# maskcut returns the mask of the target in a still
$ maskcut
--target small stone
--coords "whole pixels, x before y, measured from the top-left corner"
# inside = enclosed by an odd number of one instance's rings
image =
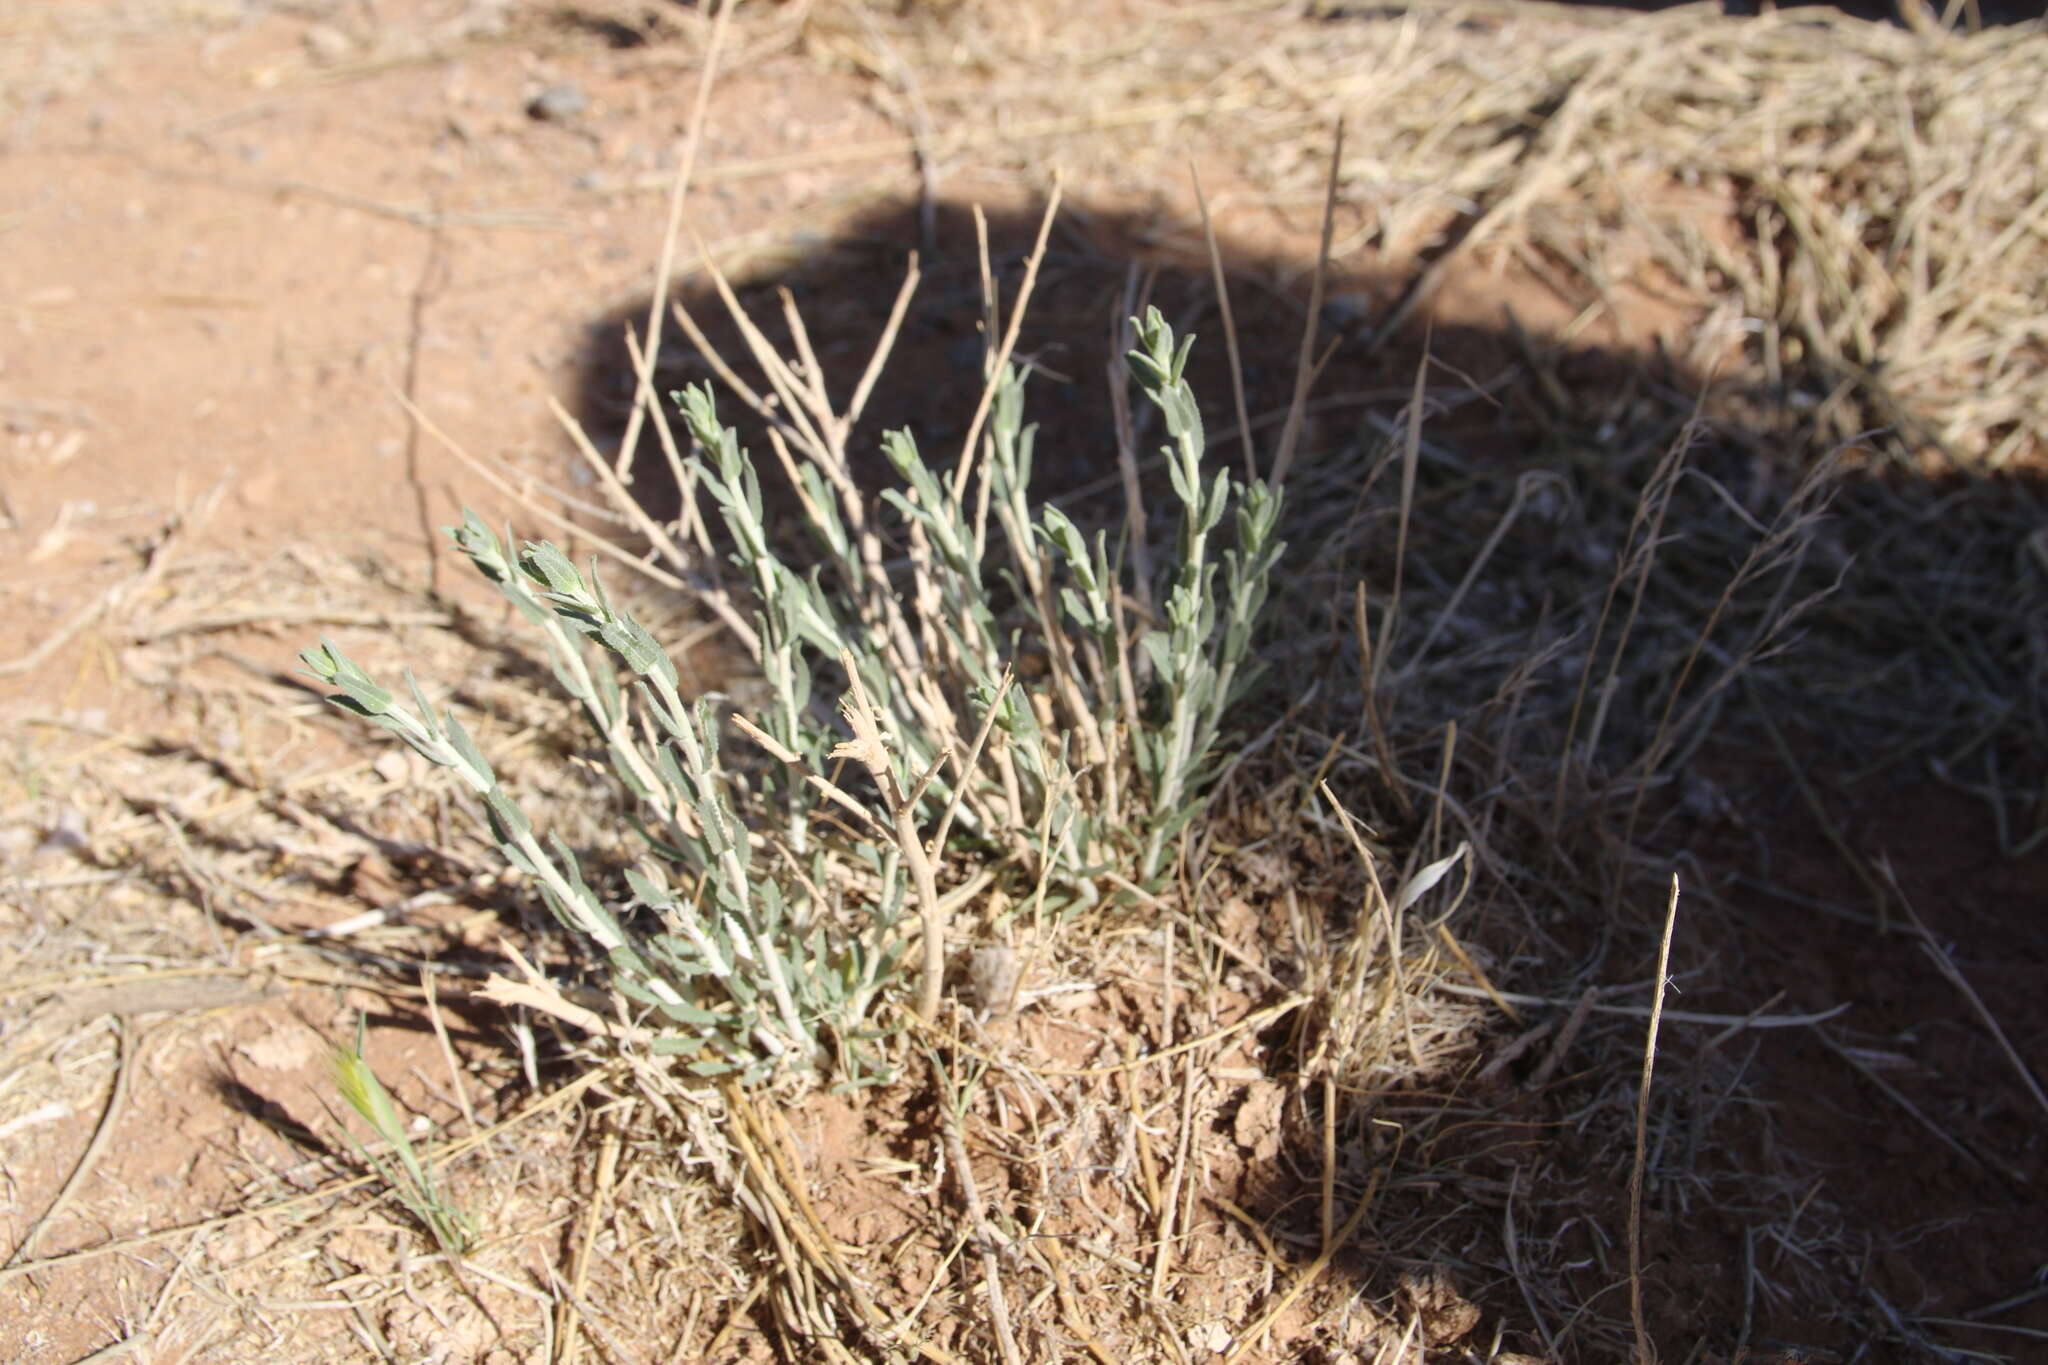
[[[1020,957],[1014,950],[1003,946],[976,948],[971,955],[968,979],[968,994],[980,1009],[998,1014],[1007,1013],[1015,1000],[1022,964]]]
[[[531,118],[541,121],[566,121],[585,111],[589,104],[588,95],[574,84],[561,84],[548,87],[530,101],[525,110]]]

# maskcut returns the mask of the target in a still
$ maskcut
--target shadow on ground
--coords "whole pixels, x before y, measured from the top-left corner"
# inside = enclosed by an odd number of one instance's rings
[[[1245,732],[1314,691],[1263,776],[1299,800],[1301,774],[1320,771],[1391,849],[1425,843],[1433,817],[1346,742],[1369,728],[1350,615],[1361,582],[1377,625],[1395,579],[1403,412],[1422,371],[1424,404],[1401,632],[1373,695],[1401,770],[1437,785],[1487,845],[1473,898],[1451,923],[1527,1001],[1446,1071],[1406,1083],[1366,1078],[1330,1093],[1343,1204],[1379,1179],[1376,1216],[1336,1264],[1392,1313],[1421,1312],[1414,1271],[1432,1264],[1531,1355],[1595,1361],[1627,1354],[1626,1195],[1642,1020],[1668,878],[1684,881],[1671,1008],[1703,1017],[1847,1012],[1816,1025],[1760,1030],[1675,1019],[1662,1036],[1646,1185],[1646,1308],[1666,1359],[1723,1359],[1789,1342],[1814,1359],[1851,1358],[1873,1330],[1899,1349],[1928,1340],[2009,1349],[2006,1338],[1940,1325],[2027,1292],[2048,1253],[2037,1215],[2048,1190],[2038,1113],[1975,1008],[1933,960],[1953,960],[2022,1055],[2038,1063],[2048,1030],[2048,932],[2034,911],[2048,882],[2043,495],[2034,478],[1904,474],[1878,435],[1846,469],[1826,517],[1780,519],[1819,452],[1788,395],[1739,378],[1709,388],[1662,350],[1554,344],[1503,315],[1495,325],[1380,328],[1410,280],[1351,274],[1329,280],[1313,343],[1322,362],[1290,491],[1290,557],[1262,645],[1279,688],[1247,701]],[[1199,338],[1193,370],[1217,462],[1242,467],[1223,330],[1199,229],[1077,207],[1058,218],[1020,344],[1040,433],[1039,493],[1105,525],[1122,515],[1108,377],[1116,324],[1147,301]],[[738,273],[739,302],[782,349],[784,290],[803,316],[831,392],[843,399],[860,376],[915,247],[924,277],[855,446],[906,426],[936,464],[954,455],[982,383],[982,276],[969,212],[876,210]],[[1254,447],[1267,468],[1294,382],[1312,264],[1224,245]],[[1278,1157],[1236,1165],[1225,1195],[1288,1246],[1315,1244],[1326,1091],[1290,1091]],[[610,454],[624,429],[633,385],[622,337],[647,317],[642,298],[591,323],[576,414]],[[1362,883],[1309,835],[1278,851],[1334,942],[1350,933]],[[1036,216],[998,212],[988,230],[1001,297],[1016,297]],[[675,489],[653,439],[642,439],[634,489],[657,519],[676,515]],[[661,393],[718,376],[670,325],[655,383]],[[694,281],[676,299],[727,356],[745,354],[719,300]],[[1313,972],[1282,927],[1263,947],[1283,985]],[[1302,1044],[1285,1029],[1270,1034],[1269,1073],[1291,1085]],[[2048,1330],[2040,1297],[1993,1313],[1999,1326]],[[1212,1137],[1226,1141],[1243,1087],[1218,1098]],[[759,423],[739,421],[748,448],[764,450]]]

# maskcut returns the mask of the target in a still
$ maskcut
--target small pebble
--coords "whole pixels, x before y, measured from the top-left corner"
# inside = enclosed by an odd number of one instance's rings
[[[548,87],[530,101],[526,111],[531,118],[541,121],[563,121],[582,113],[589,105],[588,95],[577,86],[569,83]]]

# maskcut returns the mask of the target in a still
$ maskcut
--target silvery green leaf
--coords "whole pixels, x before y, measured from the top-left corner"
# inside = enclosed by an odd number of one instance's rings
[[[814,679],[810,664],[800,653],[794,663],[793,698],[806,702],[813,694]]]
[[[416,713],[421,721],[426,734],[433,738],[438,739],[441,733],[434,710],[412,672],[409,668],[404,670],[402,676],[415,704]]]
[[[1192,510],[1199,506],[1199,486],[1192,482],[1182,460],[1169,449],[1163,452],[1172,488],[1183,507]]]
[[[548,592],[570,598],[587,599],[588,593],[581,576],[572,561],[551,542],[529,543],[523,548],[522,563],[528,574],[540,582]]]
[[[504,597],[532,623],[545,626],[550,618],[548,612],[536,599],[506,555],[502,546],[492,531],[471,511],[464,509],[464,526],[445,528],[453,541],[468,557],[482,575],[496,586]]]
[[[617,618],[619,613],[615,611],[598,570],[597,556],[592,555],[588,562],[588,570],[585,579],[590,594],[596,605],[595,615],[602,621],[609,622]]]
[[[464,507],[462,525],[443,529],[460,550],[477,562],[480,568],[490,565],[502,569],[504,560],[501,546],[492,530],[471,509]]]
[[[497,839],[501,853],[511,865],[529,877],[537,879],[541,876],[541,869],[522,847],[505,839],[496,819],[487,813],[494,835]],[[544,899],[546,893],[543,886]]]
[[[700,444],[708,448],[716,444],[719,430],[714,394],[708,382],[669,393],[670,399],[679,408],[692,435]]]
[[[787,600],[797,632],[803,640],[821,653],[830,656],[836,655],[842,643],[842,632],[832,612],[829,598],[814,572],[810,578],[799,578],[792,574],[787,581]]]
[[[759,527],[763,525],[763,504],[758,475],[751,461],[745,461],[741,468],[741,487],[749,527]],[[739,453],[736,441],[729,441],[728,444],[737,458]]]
[[[885,437],[885,447],[891,454],[892,462],[897,464],[900,472],[909,482],[917,494],[920,507],[928,517],[937,516],[946,506],[948,499],[928,464],[923,460],[909,432],[903,429]]]
[[[1055,506],[1048,505],[1041,511],[1041,525],[1039,533],[1043,539],[1061,551],[1070,562],[1076,565],[1081,572],[1086,573],[1088,568],[1086,542],[1078,527],[1062,510]]]
[[[1006,364],[997,388],[991,415],[993,430],[1000,432],[1016,433],[1021,425],[1023,412],[1024,378],[1014,365]]]
[[[1228,506],[1231,480],[1227,470],[1219,470],[1212,483],[1209,495],[1203,509],[1200,528],[1201,533],[1206,534],[1220,522]]]
[[[618,617],[602,626],[598,633],[599,640],[617,655],[629,670],[642,677],[658,675],[667,656],[650,634],[629,617]]]
[[[1131,737],[1135,756],[1141,768],[1149,772],[1157,772],[1163,758],[1164,735],[1148,727],[1134,728]]]
[[[1143,319],[1130,319],[1140,348],[1127,353],[1127,358],[1139,382],[1150,391],[1178,382],[1178,376],[1173,373],[1171,363],[1173,341],[1171,329],[1156,306],[1148,306]]]
[[[366,715],[382,715],[389,711],[394,699],[390,692],[377,684],[330,640],[322,637],[321,650],[302,652],[301,659],[315,676],[337,687]]]
[[[620,994],[633,1003],[666,1012],[671,1007],[640,981],[629,977],[621,977],[613,982],[614,987]]]
[[[454,712],[450,710],[445,715],[445,727],[448,740],[465,767],[465,775],[481,793],[495,787],[496,777],[494,771]]]
[[[520,808],[506,795],[501,787],[494,786],[485,794],[484,799],[492,820],[494,832],[501,844],[519,844],[531,835],[532,827]]]
[[[720,975],[715,965],[696,955],[686,957],[680,956],[677,950],[671,947],[661,955],[670,978],[681,980],[689,988],[695,990],[693,983],[700,977],[716,977]]]
[[[883,452],[900,476],[915,481],[914,471],[922,471],[923,465],[914,438],[906,428],[885,432],[882,439]]]
[[[547,844],[559,861],[565,880],[575,887],[587,889],[581,875],[580,861],[575,852],[558,833],[550,832],[547,838]]]
[[[685,1002],[656,1001],[654,1006],[670,1019],[697,1029],[712,1029],[727,1025],[732,1021],[727,1015]]]
[[[720,736],[719,718],[710,697],[700,697],[689,712],[704,752],[707,771],[716,772],[718,763]]]
[[[584,904],[585,924],[598,923],[617,945],[607,952],[607,963],[612,969],[612,980],[616,983],[628,981],[653,981],[658,980],[650,964],[630,943],[623,941],[623,936],[615,920],[596,901],[594,893],[582,897]]]
[[[624,870],[624,876],[637,901],[651,908],[660,908],[672,904],[668,888],[660,878],[658,870],[651,875],[639,867],[629,865]]]
[[[704,834],[704,841],[714,857],[723,857],[729,852],[735,851],[734,844],[729,835],[724,809],[714,794],[699,798],[695,805],[694,813]]]
[[[336,665],[332,645],[324,641],[320,647],[302,650],[298,656],[306,672],[325,684],[333,685],[336,674]]]
[[[672,740],[681,741],[685,738],[681,725],[681,719],[670,714],[669,710],[645,682],[636,682],[633,689],[648,713],[652,714],[660,729]]]
[[[1106,623],[1098,622],[1085,599],[1070,586],[1060,589],[1060,598],[1063,609],[1069,618],[1082,628],[1092,631],[1099,631]]]
[[[1262,480],[1258,480],[1245,487],[1240,505],[1240,516],[1246,527],[1242,537],[1247,545],[1261,543],[1276,525],[1285,495]]]
[[[1146,352],[1134,350],[1127,353],[1126,358],[1136,380],[1148,394],[1156,393],[1170,381],[1168,368]]]

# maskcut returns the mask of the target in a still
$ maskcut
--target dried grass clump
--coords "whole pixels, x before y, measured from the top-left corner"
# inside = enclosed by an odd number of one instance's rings
[[[1680,180],[1726,176],[1750,238],[1730,249],[1683,220],[1647,212],[1658,260],[1704,298],[1732,291],[1763,328],[1755,359],[1823,438],[1844,440],[1877,426],[1895,427],[1906,448],[1946,456],[1944,463],[1997,468],[2048,449],[2048,109],[2038,96],[2048,34],[2020,28],[1932,42],[1880,25],[1786,19],[1752,26],[1709,25],[1657,35],[1656,61],[1639,49],[1584,130],[1612,185],[1633,161]]]
[[[1384,346],[1462,269],[1514,268],[1545,282],[1575,319],[1559,341],[1603,320],[1636,349],[1652,344],[1630,319],[1635,306],[1740,309],[1746,361],[1767,381],[1761,396],[1828,443],[1879,427],[1896,428],[1903,450],[1984,469],[2003,467],[2048,447],[2048,123],[2037,84],[2048,59],[2048,30],[2034,23],[1935,37],[1808,8],[1749,20],[1685,9],[1647,15],[1523,6],[1417,5],[1328,10],[1322,22],[1301,23],[1294,7],[1193,7],[1109,34],[1054,11],[1030,25],[971,9],[939,39],[914,26],[844,35],[834,52],[920,99],[929,127],[905,148],[935,166],[967,148],[1025,173],[1045,156],[1138,193],[1171,192],[1193,138],[1212,176],[1227,159],[1235,180],[1219,206],[1251,200],[1309,216],[1321,199],[1321,167],[1301,131],[1348,125],[1334,268],[1402,283],[1369,325],[1370,344]],[[1701,380],[1724,366],[1730,334],[1719,324],[1698,331],[1677,357]]]

